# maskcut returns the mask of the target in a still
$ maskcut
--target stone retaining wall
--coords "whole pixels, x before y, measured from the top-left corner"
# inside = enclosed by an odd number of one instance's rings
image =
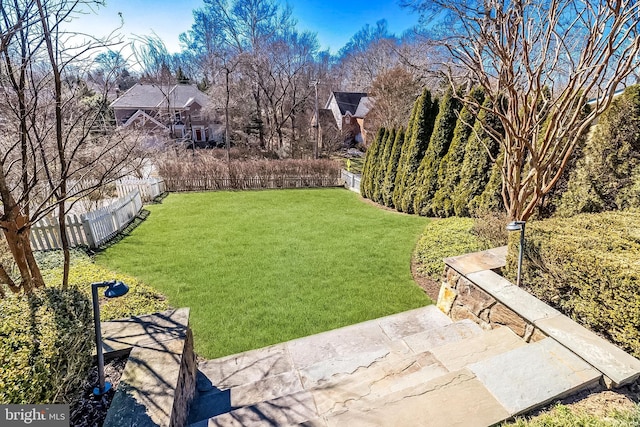
[[[469,319],[477,323],[484,329],[488,330],[500,326],[506,326],[527,342],[539,341],[547,336],[518,314],[495,299],[449,265],[445,265],[442,284],[438,298],[438,307],[454,321]]]
[[[193,335],[191,329],[188,328],[185,344],[180,367],[180,372],[175,391],[174,403],[172,409],[170,426],[182,426],[186,425],[189,413],[190,405],[194,397],[196,389],[196,382],[197,366],[196,355],[193,348]]]

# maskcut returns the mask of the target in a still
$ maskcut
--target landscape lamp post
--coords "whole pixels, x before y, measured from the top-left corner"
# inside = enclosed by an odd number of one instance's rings
[[[100,318],[98,296],[98,288],[107,287],[104,293],[105,297],[110,298],[115,298],[125,295],[129,289],[127,285],[120,281],[114,281],[97,282],[91,284],[92,290],[92,297],[94,317],[96,352],[97,354],[98,366],[99,386],[93,389],[93,394],[97,396],[101,396],[111,389],[111,383],[105,382],[104,371],[104,362]]]
[[[512,221],[505,227],[509,232],[520,231],[519,254],[518,260],[517,281],[517,286],[520,287],[521,281],[521,275],[523,259],[524,245],[525,221]]]

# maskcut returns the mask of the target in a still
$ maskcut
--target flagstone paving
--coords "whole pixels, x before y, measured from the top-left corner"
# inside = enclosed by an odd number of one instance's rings
[[[190,421],[192,426],[314,425],[319,426],[455,426],[492,425],[539,404],[598,382],[602,374],[549,338],[534,344],[527,344],[507,328],[484,331],[469,319],[454,323],[434,306],[427,307],[236,355],[199,363],[198,395],[193,403]]]

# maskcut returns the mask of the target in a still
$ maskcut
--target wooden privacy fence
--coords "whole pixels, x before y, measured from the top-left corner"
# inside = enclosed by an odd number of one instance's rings
[[[92,248],[97,248],[115,236],[130,224],[142,208],[142,200],[139,191],[135,190],[106,207],[80,215],[70,214],[66,216],[66,231],[71,247],[86,246]],[[33,250],[49,250],[61,248],[60,227],[57,220],[44,218],[31,227],[30,239]]]
[[[360,193],[361,175],[348,172],[344,170],[341,170],[341,178],[344,182],[345,187],[353,191]]]
[[[340,177],[314,176],[307,176],[289,177],[284,176],[280,177],[253,177],[231,178],[209,178],[177,179],[165,178],[166,190],[171,192],[190,191],[225,190],[271,189],[282,188],[302,188],[325,187],[334,187],[343,185]]]
[[[143,202],[148,202],[152,201],[157,197],[165,192],[165,185],[164,180],[155,178],[151,178],[147,179],[124,179],[116,182],[116,189],[119,197],[124,197],[133,191],[138,190]]]

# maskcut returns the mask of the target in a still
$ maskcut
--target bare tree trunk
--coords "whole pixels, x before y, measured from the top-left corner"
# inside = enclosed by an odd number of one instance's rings
[[[50,63],[54,78],[55,115],[56,142],[60,172],[60,178],[59,189],[55,192],[58,202],[58,220],[60,227],[60,237],[64,258],[63,269],[62,288],[67,290],[70,270],[70,254],[68,237],[66,232],[65,203],[67,195],[67,180],[68,168],[64,146],[62,120],[62,85],[60,71],[52,41],[51,33],[47,20],[45,11],[41,0],[36,0],[43,30],[43,34],[47,49]]]
[[[258,87],[254,90],[254,95],[256,107],[256,116],[258,120],[262,121],[262,112],[260,96],[260,88]],[[266,148],[264,131],[264,127],[262,123],[260,123],[258,128],[259,132],[259,143],[261,148],[264,149]]]
[[[230,161],[230,133],[229,114],[230,92],[229,78],[230,72],[229,68],[226,68],[225,71],[226,94],[225,103],[225,138],[226,158],[228,165]]]

